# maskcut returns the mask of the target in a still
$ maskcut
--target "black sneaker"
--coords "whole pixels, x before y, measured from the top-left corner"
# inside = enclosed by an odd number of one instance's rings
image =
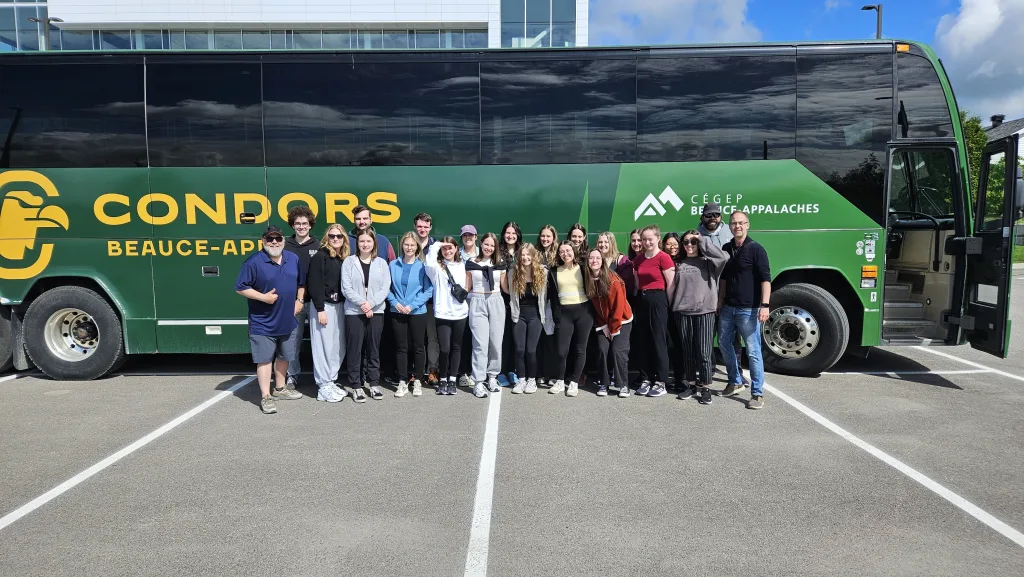
[[[681,400],[685,400],[690,399],[694,396],[695,392],[693,388],[689,386],[687,386],[681,390],[677,396],[677,399]]]
[[[698,402],[703,405],[708,405],[712,404],[712,399],[713,399],[711,391],[708,387],[701,387],[701,394]]]
[[[651,397],[658,397],[666,395],[665,385],[657,381],[650,389],[646,396]]]
[[[354,402],[359,403],[366,403],[366,397],[363,389],[360,387],[353,389],[352,395]]]

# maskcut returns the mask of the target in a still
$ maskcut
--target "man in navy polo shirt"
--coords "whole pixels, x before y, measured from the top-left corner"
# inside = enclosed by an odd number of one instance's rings
[[[286,387],[286,376],[289,362],[297,358],[299,338],[295,338],[296,317],[303,308],[305,278],[298,258],[294,253],[284,250],[284,237],[280,227],[269,225],[263,235],[264,249],[252,255],[243,264],[236,282],[235,291],[248,299],[248,320],[250,345],[261,394],[261,410],[266,414],[277,413],[275,398],[290,400],[300,399],[302,394]],[[270,384],[272,372],[276,382],[272,392]]]

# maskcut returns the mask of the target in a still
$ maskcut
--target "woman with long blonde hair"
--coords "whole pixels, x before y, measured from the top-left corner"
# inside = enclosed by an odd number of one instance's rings
[[[538,384],[542,385],[548,382],[553,385],[556,380],[563,376],[557,374],[558,357],[557,352],[558,345],[554,333],[554,321],[549,315],[544,332],[542,332],[538,346],[538,353],[539,371],[541,376],[538,380]],[[536,247],[540,261],[549,270],[557,266],[558,232],[553,225],[543,225],[538,234]]]
[[[331,224],[323,235],[319,251],[311,258],[307,282],[307,293],[316,311],[316,320],[310,323],[311,347],[314,364],[314,376],[318,389],[317,400],[328,402],[339,402],[348,394],[336,383],[345,353],[345,337],[343,327],[341,280],[342,263],[349,255],[350,251],[347,232],[341,224]]]
[[[540,376],[537,355],[538,343],[551,315],[550,306],[547,299],[547,267],[541,262],[539,253],[531,243],[525,243],[520,249],[514,267],[502,280],[502,289],[509,294],[510,310],[513,328],[516,373],[520,378],[511,391],[515,394],[522,393],[530,394],[537,391],[537,381]]]

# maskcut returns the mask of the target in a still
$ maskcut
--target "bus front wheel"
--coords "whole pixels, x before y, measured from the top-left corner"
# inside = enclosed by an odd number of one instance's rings
[[[0,306],[0,373],[7,371],[12,367],[13,363],[14,338],[11,320],[12,311],[10,307],[4,306]]]
[[[800,376],[815,376],[832,367],[843,356],[850,334],[849,323],[842,305],[828,292],[819,286],[802,283],[795,283],[784,286],[771,295],[768,321],[762,325],[762,352],[766,369],[778,373]]]
[[[114,309],[101,295],[90,289],[74,286],[65,286],[46,291],[33,301],[26,312],[24,322],[24,335],[26,352],[34,364],[46,375],[57,380],[92,380],[106,375],[123,361],[125,355],[121,323]]]

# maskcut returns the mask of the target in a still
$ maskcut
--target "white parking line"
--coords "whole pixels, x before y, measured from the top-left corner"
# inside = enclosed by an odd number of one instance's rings
[[[996,369],[943,352],[926,347],[916,346],[913,348],[952,360],[994,373],[1013,379],[1024,382],[1024,376],[1017,375]]]
[[[972,503],[911,467],[854,435],[811,409],[772,386],[765,384],[764,389],[795,408],[816,422],[902,473],[920,484],[1020,546],[1024,548],[1024,534],[996,518]]]
[[[880,375],[895,377],[902,375],[949,375],[989,373],[994,371],[990,369],[980,369],[976,370],[950,370],[928,371],[875,371],[853,372],[823,372],[824,375],[859,375],[863,376]]]
[[[0,518],[0,530],[4,529],[13,523],[44,505],[115,463],[126,456],[134,452],[238,390],[255,380],[255,376],[250,376],[199,405],[83,471],[19,508]]]
[[[16,374],[10,374],[12,375],[8,375],[1,377],[0,378],[0,382],[3,382],[16,379],[20,377],[22,375]]]
[[[492,393],[490,397],[480,463],[471,530],[464,573],[464,577],[486,577],[489,551],[489,540],[493,502],[493,496],[500,407],[502,394]]]

